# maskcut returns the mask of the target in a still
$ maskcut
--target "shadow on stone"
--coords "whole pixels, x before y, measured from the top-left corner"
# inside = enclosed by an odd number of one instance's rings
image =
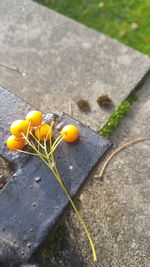
[[[14,172],[15,174],[15,166],[14,164],[7,161],[7,160],[0,156],[0,190],[7,184],[13,174]]]
[[[57,267],[61,266],[68,267],[84,267],[85,265],[83,258],[81,254],[79,256],[79,251],[76,251],[75,246],[73,241],[70,237],[69,235],[69,231],[65,221],[65,219],[58,227],[51,237],[48,240],[46,245],[42,248],[34,255],[34,259],[37,263],[39,267]]]

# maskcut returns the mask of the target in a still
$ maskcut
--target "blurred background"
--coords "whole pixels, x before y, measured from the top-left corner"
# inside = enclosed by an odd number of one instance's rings
[[[106,0],[102,1],[96,0],[33,0],[69,17],[83,24],[107,35],[125,44],[146,54],[150,55],[150,0]]]

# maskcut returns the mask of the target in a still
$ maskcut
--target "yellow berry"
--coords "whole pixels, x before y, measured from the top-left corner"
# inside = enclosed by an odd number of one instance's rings
[[[61,131],[61,135],[65,141],[71,143],[69,142],[73,142],[77,140],[79,136],[79,132],[77,127],[73,125],[66,125],[66,127],[65,125]]]
[[[17,138],[16,136],[12,135],[8,137],[7,142],[7,147],[11,150],[15,151],[23,149],[24,145],[25,147],[25,142],[24,138]]]
[[[51,136],[52,138],[53,132],[51,128],[48,124],[42,124],[44,125],[40,125],[36,130],[35,128],[35,135],[36,137],[39,141],[50,140]]]
[[[40,111],[34,110],[32,111],[31,111],[27,114],[26,119],[26,120],[31,122],[31,124],[33,127],[37,127],[37,126],[41,125],[42,121],[42,115]]]
[[[25,136],[28,130],[28,127],[29,123],[27,121],[23,120],[17,120],[13,122],[10,127],[10,130],[12,134],[13,135],[17,137],[18,137],[18,138],[23,136],[22,134],[22,132]]]

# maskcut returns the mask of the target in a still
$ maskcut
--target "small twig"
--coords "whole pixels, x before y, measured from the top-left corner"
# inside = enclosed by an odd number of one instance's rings
[[[19,68],[17,67],[11,66],[5,65],[7,64],[0,63],[0,67],[1,66],[10,70],[11,70],[19,72]]]
[[[73,116],[72,104],[73,103],[69,102],[68,112],[70,116]]]
[[[119,152],[128,146],[141,141],[150,140],[150,136],[146,137],[142,137],[131,140],[126,143],[121,145],[112,152],[104,163],[103,167],[102,168],[100,173],[99,178],[103,178],[102,177],[106,168],[108,164],[112,158],[114,156]]]

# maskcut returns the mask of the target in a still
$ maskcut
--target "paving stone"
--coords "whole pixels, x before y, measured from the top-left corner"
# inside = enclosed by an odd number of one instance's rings
[[[19,118],[23,119],[29,110],[34,108],[3,88],[0,88],[1,101],[0,114],[0,138],[1,142],[0,151],[0,156],[10,162],[15,171],[8,183],[0,192],[0,267],[17,267],[22,263],[26,263],[33,255],[53,231],[64,214],[69,205],[68,199],[56,180],[53,174],[42,161],[41,159],[17,152],[9,151],[6,146],[6,140],[10,133],[9,129],[11,122]],[[61,124],[73,124],[78,127],[80,135],[79,139],[74,144],[61,143],[55,152],[56,163],[61,177],[72,198],[74,198],[90,175],[100,160],[111,146],[111,142],[100,136],[95,132],[86,126],[75,120],[63,112],[57,119],[55,128]]]
[[[14,93],[21,97],[28,102],[42,110],[46,113],[53,112],[59,114],[63,111],[68,113],[71,104],[74,117],[93,129],[98,130],[106,120],[114,107],[106,110],[99,107],[96,101],[99,96],[103,94],[108,94],[112,99],[115,106],[119,105],[137,85],[146,74],[150,66],[150,62],[149,58],[136,51],[109,38],[53,11],[39,5],[29,0],[24,1],[20,0],[6,0],[0,2],[0,42],[1,58],[0,63],[10,66],[15,66],[20,71],[14,71],[0,65],[0,83],[3,87],[8,88]],[[92,111],[88,113],[80,112],[75,102],[82,98],[88,100]]]

